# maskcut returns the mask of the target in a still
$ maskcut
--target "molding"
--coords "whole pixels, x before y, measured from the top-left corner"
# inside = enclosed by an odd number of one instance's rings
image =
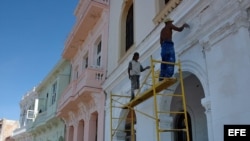
[[[242,8],[239,4],[238,1],[231,1],[226,5],[220,9],[214,7],[213,3],[204,2],[203,1],[202,6],[195,8],[187,14],[185,15],[191,15],[189,16],[188,16],[192,22],[193,23],[198,23],[193,28],[191,23],[191,29],[186,38],[177,44],[175,45],[180,47],[175,49],[177,50],[176,51],[179,56],[186,52],[193,47],[198,42],[202,46],[204,51],[209,51],[213,45],[220,41],[229,35],[238,31],[239,28],[244,27],[249,28],[249,21],[247,17],[247,14],[246,9]],[[207,13],[211,12],[211,11],[217,15],[214,17],[209,17],[205,20],[201,18],[203,14],[207,12]]]
[[[211,108],[211,102],[210,98],[206,97],[207,98],[203,98],[201,101],[202,106],[205,108],[205,112],[206,114],[211,113],[212,109]]]

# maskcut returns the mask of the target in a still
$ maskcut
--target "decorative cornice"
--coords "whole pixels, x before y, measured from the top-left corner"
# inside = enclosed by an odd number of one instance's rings
[[[229,35],[238,31],[238,29],[242,27],[249,28],[249,23],[245,12],[240,11],[234,14],[234,15],[222,24],[216,28],[206,36],[199,40],[199,42],[203,48],[204,51],[209,51],[214,44],[220,41]]]

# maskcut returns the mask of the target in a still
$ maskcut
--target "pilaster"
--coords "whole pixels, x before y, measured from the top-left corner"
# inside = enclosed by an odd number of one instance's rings
[[[206,97],[207,98],[203,98],[201,101],[202,106],[205,108],[205,112],[207,120],[208,136],[209,141],[213,141],[214,140],[213,129],[212,114],[211,106],[211,102],[210,98]]]

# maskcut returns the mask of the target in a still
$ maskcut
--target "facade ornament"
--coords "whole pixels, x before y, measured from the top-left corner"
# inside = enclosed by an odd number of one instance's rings
[[[76,118],[75,115],[75,113],[71,111],[68,112],[69,118],[69,123],[74,123]]]
[[[81,101],[78,105],[79,110],[79,114],[82,118],[84,116],[86,112],[84,106],[84,105]]]
[[[211,100],[208,98],[203,98],[201,101],[202,106],[205,108],[205,112],[206,114],[211,113]]]

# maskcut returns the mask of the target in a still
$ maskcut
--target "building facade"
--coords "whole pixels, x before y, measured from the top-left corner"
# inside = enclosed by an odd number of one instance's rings
[[[66,141],[73,141],[87,140],[92,141],[102,141],[104,137],[104,113],[105,93],[101,86],[106,76],[107,50],[109,14],[109,0],[80,0],[75,11],[76,23],[66,42],[63,52],[63,58],[69,60],[72,65],[70,82],[60,99],[57,111],[57,116],[63,119],[66,125]]]
[[[34,112],[36,113],[38,112],[37,107],[38,109],[38,94],[36,91],[36,87],[34,87],[34,88],[26,93],[22,98],[19,105],[20,105],[20,114],[19,121],[20,127],[13,131],[13,133],[12,137],[17,141],[32,141],[33,139],[33,138],[32,134],[29,133],[27,129],[31,126],[34,121],[34,116],[33,118]]]
[[[3,141],[10,141],[12,140],[11,135],[12,137],[12,132],[19,127],[19,122],[17,121],[5,119],[0,119],[0,140]]]
[[[20,119],[21,127],[14,131],[14,135],[15,141],[63,141],[65,137],[64,138],[65,132],[65,126],[64,121],[56,116],[58,101],[61,95],[61,94],[69,83],[71,67],[69,62],[63,59],[61,59],[39,85],[26,95],[24,97],[20,104],[21,108],[21,115]]]
[[[55,66],[51,71],[39,85],[36,90],[38,94],[38,101],[39,101],[34,121],[30,127],[28,128],[28,132],[32,134],[33,136],[33,141],[63,141],[65,137],[64,138],[65,132],[65,125],[63,120],[57,117],[56,116],[57,109],[58,105],[58,101],[60,98],[62,93],[66,88],[66,86],[68,86],[70,78],[71,68],[70,64],[67,60],[61,59]]]
[[[140,52],[140,60],[143,66],[150,65],[150,55],[155,59],[161,60],[160,54],[161,50],[160,41],[160,32],[164,25],[163,20],[167,17],[173,18],[175,25],[180,26],[185,22],[190,25],[190,29],[185,29],[181,33],[173,32],[173,39],[177,60],[181,62],[184,79],[187,111],[190,123],[190,136],[192,141],[219,141],[223,140],[223,127],[227,124],[250,124],[249,118],[250,114],[248,109],[249,105],[249,93],[247,87],[250,80],[249,70],[250,50],[250,0],[220,0],[219,1],[207,0],[110,0],[110,11],[109,30],[107,79],[102,86],[107,93],[105,124],[105,128],[107,129],[114,125],[118,127],[117,131],[105,130],[105,141],[117,140],[122,141],[132,140],[129,134],[125,130],[127,122],[116,122],[110,123],[110,116],[111,108],[107,105],[111,105],[110,96],[113,93],[125,96],[130,96],[130,81],[128,77],[127,70],[128,64],[131,59],[134,52]],[[153,115],[154,111],[153,99],[149,99],[136,107],[135,116],[136,120],[135,127],[136,132],[135,140],[155,140],[156,136],[155,127],[156,123],[151,119],[144,116],[141,112],[148,113]],[[180,101],[176,98],[160,98],[157,106],[161,109],[165,109],[183,111]],[[183,118],[172,115],[165,115],[160,117],[161,126],[168,127],[175,127],[181,125]],[[163,133],[160,140],[185,140],[182,133]],[[119,108],[113,111],[121,119],[129,115],[128,109],[123,109]],[[181,86],[177,83],[163,92],[166,93],[177,92],[181,91]],[[141,75],[141,81],[145,78],[146,72]],[[127,103],[126,99],[119,99],[120,102]],[[156,65],[155,69],[160,69],[160,65]],[[176,71],[175,75],[179,75]]]

